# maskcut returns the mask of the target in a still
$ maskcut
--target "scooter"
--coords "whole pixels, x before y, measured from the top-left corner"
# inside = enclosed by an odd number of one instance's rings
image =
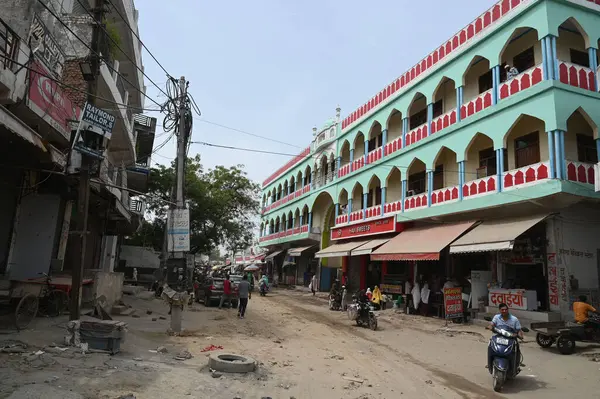
[[[499,393],[507,379],[514,379],[521,371],[520,367],[523,357],[519,349],[518,337],[517,333],[514,329],[507,327],[498,328],[493,326],[492,332],[495,334],[490,338],[488,349],[488,369],[493,378],[493,390]],[[522,332],[529,332],[528,328],[522,328]],[[493,321],[488,316],[484,320]]]
[[[347,313],[350,320],[355,320],[358,326],[367,326],[374,331],[377,329],[377,317],[374,311],[375,309],[372,303],[368,299],[364,291],[362,291],[352,296],[353,300],[352,304],[348,305]]]
[[[266,283],[263,281],[262,280],[259,284],[259,289],[261,297],[262,296],[266,296],[267,290],[268,292],[268,287]]]

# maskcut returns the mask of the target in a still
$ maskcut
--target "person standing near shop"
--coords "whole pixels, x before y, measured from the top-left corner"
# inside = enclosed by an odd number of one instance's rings
[[[231,308],[231,283],[229,279],[229,275],[228,274],[223,282],[223,293],[220,300],[219,309],[221,309],[223,305],[226,299],[228,303],[228,307]]]
[[[309,287],[313,295],[314,296],[315,296],[317,287],[317,278],[315,273],[312,277],[310,285],[310,287]]]
[[[244,275],[241,282],[238,285],[239,300],[238,317],[242,320],[244,318],[249,299],[251,298],[250,284],[248,281],[248,276]]]

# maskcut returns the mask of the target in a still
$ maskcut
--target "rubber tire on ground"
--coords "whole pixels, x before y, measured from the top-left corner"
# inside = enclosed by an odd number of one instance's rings
[[[575,342],[571,337],[567,336],[562,336],[558,338],[557,343],[557,349],[558,347],[560,353],[564,355],[569,355],[575,352]]]
[[[496,392],[500,392],[504,383],[506,379],[506,372],[503,372],[496,369],[495,368],[492,374],[493,380],[493,390]]]
[[[370,329],[374,331],[377,330],[377,320],[375,316],[370,316],[369,318],[368,325]]]
[[[536,337],[536,341],[539,346],[543,348],[548,348],[552,346],[555,342],[557,340],[553,337],[549,336],[539,333],[537,333]]]
[[[214,353],[209,356],[208,364],[210,369],[227,373],[244,373],[253,372],[256,368],[256,361],[252,358],[234,354],[224,353]]]

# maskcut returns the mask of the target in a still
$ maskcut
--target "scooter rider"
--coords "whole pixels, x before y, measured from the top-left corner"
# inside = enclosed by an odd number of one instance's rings
[[[513,316],[509,312],[508,306],[504,303],[499,303],[499,309],[500,313],[494,316],[494,317],[486,329],[491,330],[495,327],[500,329],[504,326],[512,329],[517,332],[517,336],[521,339],[525,338],[524,337],[522,329],[520,322],[517,317]],[[492,356],[491,349],[488,345],[488,367],[491,371],[491,360]],[[520,361],[521,357],[520,349],[517,343],[517,350],[515,354],[520,365],[523,366]]]

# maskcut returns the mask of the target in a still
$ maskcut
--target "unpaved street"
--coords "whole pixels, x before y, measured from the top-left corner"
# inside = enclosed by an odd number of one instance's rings
[[[44,398],[65,397],[65,392],[87,398],[115,398],[130,393],[139,398],[235,398],[250,399],[268,397],[275,399],[304,398],[482,398],[505,397],[534,398],[585,398],[600,390],[600,364],[588,360],[599,348],[580,348],[577,355],[563,356],[538,348],[531,334],[523,348],[526,366],[517,380],[508,384],[501,396],[493,394],[489,375],[484,367],[488,333],[481,327],[452,325],[450,330],[444,330],[442,321],[398,314],[389,309],[380,315],[380,330],[375,332],[357,327],[348,321],[344,313],[328,311],[323,300],[295,291],[277,290],[265,298],[255,295],[250,302],[246,319],[238,320],[234,310],[220,310],[195,304],[193,310],[184,312],[185,337],[170,337],[165,334],[168,323],[164,302],[126,297],[125,302],[136,308],[140,318],[122,318],[131,325],[128,338],[119,355],[64,353],[49,352],[37,357],[25,354],[0,354],[0,397],[8,397],[15,391],[13,398],[26,391],[44,392]],[[200,351],[210,345],[223,346],[223,351],[251,356],[260,363],[257,372],[246,375],[225,375],[214,379],[206,366],[206,354]],[[59,340],[64,333],[60,321],[39,319],[33,329],[19,334],[4,334],[0,339],[19,339],[30,345],[29,352]],[[184,361],[172,359],[182,349],[188,349],[194,357]],[[159,346],[165,346],[167,353],[155,353]]]

